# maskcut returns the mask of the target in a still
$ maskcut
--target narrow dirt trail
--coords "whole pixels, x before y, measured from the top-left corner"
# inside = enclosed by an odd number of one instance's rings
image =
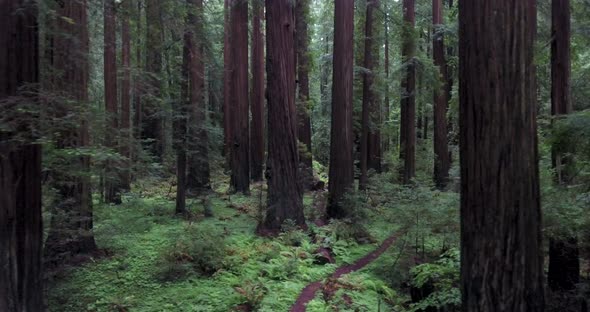
[[[341,266],[331,275],[328,278],[336,279],[344,275],[361,269],[375,260],[385,252],[396,240],[399,235],[398,233],[390,235],[386,240],[384,240],[378,248],[363,257],[352,264]],[[290,312],[305,312],[307,303],[314,299],[317,291],[320,290],[323,285],[323,281],[317,281],[307,285],[302,291],[293,306],[291,307]]]

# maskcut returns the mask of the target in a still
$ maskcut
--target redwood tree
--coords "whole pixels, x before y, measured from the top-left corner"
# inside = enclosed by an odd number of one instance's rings
[[[107,128],[105,140],[105,144],[112,148],[116,148],[116,138],[113,130],[118,128],[118,117],[117,72],[116,41],[116,15],[115,0],[105,0],[104,4],[104,71],[105,101],[105,109],[107,117]],[[113,168],[118,167],[114,164],[110,162],[106,164],[105,175],[105,200],[110,203],[121,203],[119,182],[119,178]]]
[[[434,152],[435,156],[434,165],[434,180],[438,188],[445,188],[448,182],[450,163],[450,158],[448,146],[448,137],[447,112],[448,106],[447,91],[447,79],[448,75],[445,57],[444,37],[441,30],[443,23],[443,9],[442,0],[433,0],[432,4],[433,14],[433,57],[434,63],[439,69],[440,79],[441,85],[434,90]]]
[[[353,187],[354,179],[353,156],[353,130],[352,119],[353,109],[352,105],[353,87],[353,49],[354,17],[354,0],[349,0],[335,1],[334,27],[333,72],[332,97],[332,111],[329,176],[329,200],[327,212],[330,218],[341,218],[346,216],[346,210],[342,202],[344,195]]]
[[[377,126],[373,119],[375,115],[379,113],[376,109],[377,103],[377,99],[374,90],[375,71],[373,58],[374,42],[374,32],[375,28],[374,15],[375,9],[379,7],[379,0],[368,0],[366,6],[364,53],[364,65],[365,71],[363,74],[363,88],[362,111],[362,128],[360,154],[360,164],[361,174],[359,184],[359,189],[365,189],[367,185],[367,171],[370,163],[372,163],[371,169],[380,169],[380,162],[379,155],[374,154],[380,154],[380,144],[379,135],[376,135],[377,130]],[[379,151],[373,151],[376,147]]]
[[[0,133],[0,311],[12,312],[31,311],[43,311],[43,277],[41,268],[43,237],[41,193],[41,146],[34,143],[35,137],[31,135],[37,122],[36,114],[22,113],[22,111],[39,111],[39,102],[34,95],[39,81],[39,62],[37,8],[30,0],[0,1],[0,80],[0,111],[2,111]],[[32,92],[19,92],[24,90]]]
[[[306,223],[303,213],[302,190],[299,181],[299,159],[297,139],[297,113],[295,101],[295,74],[294,9],[291,0],[266,0],[266,9],[267,67],[268,117],[268,155],[266,173],[268,184],[268,198],[266,215],[261,230],[272,231],[278,231],[287,219],[294,221],[298,225],[302,226]]]
[[[415,93],[416,78],[414,60],[416,46],[413,32],[415,23],[415,5],[414,0],[403,0],[404,20],[404,28],[402,34],[402,54],[405,70],[405,75],[402,79],[401,85],[402,89],[401,110],[400,139],[400,158],[403,162],[403,168],[401,168],[401,175],[403,183],[409,183],[415,175],[415,156],[416,134],[416,116]]]
[[[45,245],[45,259],[49,265],[58,265],[64,261],[65,256],[95,251],[96,247],[93,232],[93,222],[90,180],[90,158],[84,155],[80,156],[69,151],[83,148],[89,145],[88,123],[85,114],[81,114],[80,123],[65,123],[57,135],[56,147],[61,151],[57,164],[52,173],[57,193],[57,197],[52,210],[50,230]],[[89,62],[88,58],[89,46],[87,0],[67,1],[57,7],[57,17],[54,22],[52,58],[51,63],[57,73],[52,82],[53,91],[63,97],[65,104],[56,103],[55,118],[64,118],[76,110],[81,113],[85,113],[88,100]]]
[[[551,112],[554,118],[569,114],[573,111],[571,99],[571,70],[570,47],[571,33],[570,0],[552,0],[552,27],[551,56]],[[578,241],[577,237],[551,237],[549,247],[549,257],[548,284],[552,290],[573,290],[579,282],[580,267]],[[569,170],[572,160],[555,149],[552,152],[552,164],[556,174],[556,181],[560,184],[567,184],[571,179]]]
[[[537,140],[535,79],[533,58],[536,27],[536,0],[515,1],[511,0],[471,0],[459,2],[459,80],[460,102],[461,216],[461,254],[462,310],[467,311],[542,311],[544,306],[542,241]]]
[[[250,111],[252,116],[251,127],[250,149],[251,167],[251,177],[253,181],[262,181],[263,177],[264,151],[264,93],[265,89],[264,82],[264,47],[261,23],[264,12],[264,7],[261,0],[253,0],[252,35],[252,43],[251,47],[252,85],[250,103]]]
[[[189,75],[188,79],[189,87],[189,112],[188,129],[189,133],[188,144],[189,149],[188,160],[187,187],[194,193],[198,193],[210,189],[210,173],[208,151],[207,110],[205,99],[205,78],[204,54],[203,11],[203,0],[188,0],[189,4],[188,29],[189,41],[185,42],[189,50]]]
[[[250,178],[249,173],[250,169],[249,162],[249,130],[248,75],[248,0],[231,0],[229,4],[230,8],[232,73],[231,71],[230,101],[229,105],[231,130],[230,132],[231,142],[231,178],[230,185],[233,192],[249,193],[249,188]]]

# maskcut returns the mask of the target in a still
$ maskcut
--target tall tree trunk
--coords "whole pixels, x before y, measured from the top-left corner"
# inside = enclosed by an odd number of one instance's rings
[[[554,117],[562,116],[569,114],[573,111],[571,99],[571,68],[570,45],[571,30],[570,11],[570,0],[552,0],[552,21],[551,60],[551,112]],[[556,174],[556,179],[559,184],[564,184],[569,182],[570,178],[568,172],[568,163],[570,160],[561,153],[553,149],[552,152],[552,164]]]
[[[432,6],[433,8],[433,24],[434,28],[433,41],[433,57],[434,63],[439,69],[440,80],[441,84],[439,88],[434,90],[434,152],[435,156],[434,165],[434,179],[436,186],[440,189],[444,189],[448,183],[450,163],[448,144],[448,129],[447,120],[448,100],[446,91],[448,74],[445,56],[444,37],[440,27],[443,25],[443,9],[442,0],[433,0]]]
[[[248,70],[248,4],[247,0],[231,0],[229,6],[230,6],[232,71],[231,78],[231,100],[230,105],[231,115],[231,177],[230,186],[232,192],[240,192],[248,194],[250,179],[249,172],[250,168],[249,163],[249,139]]]
[[[207,113],[207,109],[205,99],[205,77],[204,54],[203,9],[203,0],[188,0],[190,5],[188,29],[191,29],[189,49],[190,56],[189,73],[189,92],[190,102],[189,113],[189,138],[188,145],[189,147],[187,185],[192,194],[197,194],[210,189],[210,174],[208,148]],[[196,35],[192,32],[196,30]]]
[[[295,32],[294,8],[290,0],[266,0],[266,8],[267,68],[268,112],[268,155],[266,173],[268,184],[268,196],[267,209],[261,231],[278,232],[286,219],[294,221],[299,226],[305,226],[305,219],[303,213],[302,190],[299,181],[299,158],[297,140],[297,110],[295,102]]]
[[[415,5],[414,0],[403,0],[404,20],[402,56],[405,66],[405,75],[402,80],[401,84],[402,88],[401,111],[400,140],[400,158],[403,162],[403,168],[401,168],[401,175],[403,183],[408,184],[415,175],[415,156],[416,134],[416,117],[415,94],[416,77],[414,59],[416,46],[414,38],[415,10]]]
[[[354,23],[354,0],[349,0],[335,1],[333,71],[332,98],[332,112],[329,173],[329,202],[327,211],[329,218],[341,218],[346,216],[346,209],[343,204],[344,195],[353,187],[354,180],[353,155],[353,128],[352,121],[353,109],[352,105],[353,87],[353,45]]]
[[[298,94],[297,101],[297,115],[298,141],[300,145],[299,150],[300,162],[303,185],[305,189],[311,188],[313,181],[313,171],[311,141],[312,134],[311,129],[310,106],[310,91],[309,80],[310,62],[309,41],[310,41],[308,29],[308,12],[310,8],[309,0],[297,1],[296,8],[296,50]]]
[[[264,93],[265,89],[264,84],[264,47],[261,23],[264,12],[264,8],[261,1],[253,0],[252,34],[253,32],[251,51],[252,80],[251,103],[251,113],[252,117],[251,130],[250,152],[251,162],[251,177],[253,181],[263,181],[264,151]]]
[[[544,306],[542,240],[537,140],[535,74],[533,59],[536,28],[536,0],[521,1],[499,0],[492,2],[484,0],[459,1],[459,48],[461,196],[461,267],[463,311],[543,311]]]
[[[571,33],[570,0],[552,0],[552,31],[551,54],[551,113],[555,119],[571,113],[573,109],[571,99],[571,68],[570,47]],[[548,284],[552,290],[574,290],[579,280],[580,267],[579,258],[578,241],[576,237],[554,237],[550,240],[549,257]],[[564,152],[552,149],[552,165],[555,170],[555,179],[558,184],[567,184],[571,182],[571,175],[572,159],[566,156]]]
[[[36,114],[24,113],[20,110],[37,112],[40,108],[39,101],[35,96],[39,81],[39,60],[38,9],[34,2],[22,0],[0,2],[0,81],[0,110],[2,111],[1,124],[19,119],[18,133],[4,129],[0,130],[0,312],[43,311],[42,245],[43,233],[41,195],[41,145],[33,143],[36,138],[30,136],[37,123]]]
[[[66,107],[58,105],[56,109],[56,118],[63,118],[71,113],[71,110],[78,109],[78,114],[82,116],[79,125],[72,124],[64,126],[63,130],[59,133],[56,144],[59,149],[63,150],[65,155],[61,158],[53,173],[53,177],[57,191],[57,197],[52,212],[50,229],[45,246],[45,260],[50,267],[61,264],[70,256],[94,251],[97,247],[93,236],[93,222],[90,180],[90,160],[89,156],[78,156],[74,153],[66,153],[65,151],[87,147],[89,143],[88,123],[85,117],[88,101],[89,61],[89,42],[87,8],[86,0],[66,1],[63,5],[58,7],[56,12],[59,17],[55,21],[55,36],[52,62],[56,73],[60,73],[53,80],[54,91],[64,97],[64,100],[74,102]]]
[[[163,66],[162,58],[163,48],[162,0],[146,0],[146,20],[147,26],[146,47],[146,61],[145,68],[148,73],[146,94],[144,94],[144,98],[142,110],[142,119],[143,123],[142,128],[142,139],[153,140],[147,145],[150,151],[159,161],[163,160],[165,145],[165,135],[163,119],[160,115],[162,108],[160,97],[162,87],[161,78]]]
[[[121,41],[122,45],[121,50],[121,61],[123,72],[121,82],[121,120],[119,125],[121,133],[120,152],[125,159],[124,163],[121,170],[121,181],[120,185],[122,190],[130,191],[130,166],[132,134],[131,126],[131,52],[130,17],[133,7],[132,0],[124,0],[123,6],[125,10],[122,12]]]
[[[226,158],[228,167],[231,169],[231,159],[232,143],[231,126],[232,128],[231,119],[232,111],[230,107],[232,94],[231,89],[233,69],[232,68],[232,48],[231,35],[230,2],[231,0],[224,0],[224,47],[223,51],[224,55],[224,64],[223,77],[224,81],[223,94],[223,118],[224,140],[224,144],[223,153]]]
[[[117,144],[117,140],[113,130],[118,128],[117,70],[116,43],[116,13],[115,0],[106,0],[104,3],[104,73],[105,99],[105,108],[107,120],[107,128],[105,140],[105,144],[111,148],[116,148]],[[121,166],[107,161],[105,171],[105,201],[109,203],[121,204],[120,188],[119,181],[120,177],[114,168]]]
[[[362,111],[362,128],[360,154],[360,164],[361,174],[359,182],[359,189],[366,189],[368,180],[367,173],[370,153],[369,148],[369,142],[371,138],[371,133],[375,131],[375,126],[371,121],[371,115],[375,114],[374,108],[376,99],[374,94],[373,85],[375,77],[374,73],[373,56],[373,44],[374,40],[373,36],[374,28],[374,11],[379,5],[378,0],[367,0],[366,9],[364,51],[364,65],[365,71],[363,74],[363,88]]]

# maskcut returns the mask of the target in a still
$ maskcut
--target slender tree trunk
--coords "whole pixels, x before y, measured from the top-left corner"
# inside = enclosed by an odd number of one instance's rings
[[[86,0],[66,2],[57,8],[57,16],[62,17],[55,20],[55,33],[53,55],[53,66],[58,74],[53,80],[54,91],[73,103],[82,115],[79,125],[66,125],[58,135],[57,148],[64,150],[71,150],[87,147],[89,143],[88,123],[85,116],[88,97],[89,63],[88,57],[89,51],[89,41],[87,11],[87,4]],[[52,212],[50,229],[45,246],[45,260],[50,267],[62,264],[70,256],[94,251],[97,247],[93,236],[93,222],[90,177],[87,173],[90,171],[90,158],[87,156],[65,155],[52,173],[58,195]],[[56,113],[56,118],[62,118],[68,115],[73,108],[58,106]]]
[[[371,115],[375,113],[373,107],[376,100],[373,88],[374,77],[373,54],[374,47],[373,46],[374,19],[373,17],[375,8],[379,6],[378,0],[367,0],[366,8],[365,29],[364,64],[365,72],[363,75],[363,89],[362,112],[362,128],[360,154],[360,164],[361,174],[359,182],[359,189],[366,189],[368,180],[367,174],[369,159],[369,142],[371,138],[371,132],[375,131],[374,127],[371,123]]]
[[[192,194],[197,194],[210,189],[210,175],[208,147],[207,114],[207,109],[205,99],[205,75],[203,39],[205,35],[203,31],[203,0],[188,0],[190,5],[188,29],[191,29],[189,47],[190,60],[189,69],[189,91],[190,103],[189,112],[190,112],[188,129],[189,133],[188,147],[189,145],[187,185]],[[196,35],[192,32],[196,30]]]
[[[252,118],[251,129],[250,153],[251,161],[251,177],[253,181],[263,181],[264,150],[264,93],[265,89],[264,84],[264,47],[261,23],[264,12],[264,7],[260,0],[253,0],[252,34],[253,32],[251,51],[252,80],[251,101],[250,105]]]
[[[105,140],[106,147],[117,148],[117,139],[113,130],[118,128],[117,66],[116,47],[116,13],[115,0],[106,0],[104,3],[104,73],[105,99],[105,108],[107,120],[107,128]],[[114,169],[120,166],[110,161],[106,163],[105,174],[105,198],[106,202],[110,203],[121,204],[119,173]]]
[[[162,85],[161,80],[163,65],[162,58],[163,48],[162,1],[158,0],[147,0],[146,5],[146,21],[147,25],[146,48],[146,61],[145,68],[148,73],[147,82],[147,91],[144,97],[142,112],[142,119],[143,123],[142,128],[142,139],[152,140],[148,145],[149,149],[154,156],[161,161],[163,158],[165,146],[165,135],[163,119],[160,115],[162,109],[160,101]]]
[[[23,133],[0,130],[0,311],[12,312],[31,311],[43,311],[42,246],[43,233],[41,195],[41,146],[33,143],[36,138],[29,135],[36,126],[36,114],[22,113],[20,109],[36,111],[40,109],[39,101],[35,96],[39,81],[39,61],[38,8],[32,2],[23,0],[1,1],[0,6],[0,80],[0,109],[2,113],[0,124],[18,117],[18,131]]]
[[[268,155],[266,173],[268,184],[268,199],[266,215],[260,231],[278,232],[284,223],[287,219],[294,221],[299,226],[305,226],[305,219],[303,213],[302,190],[299,181],[299,157],[297,141],[297,110],[295,102],[295,39],[294,8],[290,0],[266,0],[266,8],[267,68],[268,112]]]
[[[552,31],[551,54],[551,103],[551,113],[555,119],[573,112],[571,97],[571,66],[570,47],[571,33],[570,0],[552,0]],[[579,281],[580,268],[578,242],[577,237],[554,237],[550,240],[549,257],[548,284],[552,290],[573,290]],[[571,182],[571,169],[573,160],[565,155],[564,151],[559,151],[554,148],[552,152],[552,164],[556,174],[555,179],[558,184],[567,184]]]
[[[311,129],[310,106],[310,94],[309,77],[310,65],[308,21],[308,12],[310,8],[309,0],[297,1],[296,10],[296,50],[298,94],[297,101],[297,116],[298,140],[300,145],[299,150],[300,161],[303,185],[304,189],[310,189],[313,183],[313,170],[311,142],[312,133]]]
[[[231,120],[231,115],[232,111],[230,107],[231,105],[231,88],[233,71],[232,66],[232,50],[231,33],[230,8],[230,0],[224,0],[224,67],[223,108],[224,142],[224,155],[227,160],[227,164],[231,169],[231,152],[232,148],[231,127],[232,127]]]
[[[121,53],[121,61],[123,72],[121,82],[121,115],[120,128],[121,132],[120,153],[125,159],[124,163],[121,170],[121,190],[130,191],[130,166],[132,134],[131,127],[131,51],[130,20],[130,15],[133,9],[133,5],[131,0],[124,0],[122,16],[121,40],[122,44]]]
[[[330,218],[341,218],[346,216],[346,210],[342,201],[346,192],[352,188],[354,183],[353,152],[352,98],[353,78],[353,45],[354,23],[354,0],[349,0],[335,1],[333,74],[332,95],[332,113],[329,174],[329,202],[327,211]]]
[[[446,89],[448,76],[445,55],[444,38],[440,28],[443,23],[443,9],[442,0],[433,0],[433,24],[434,28],[433,41],[433,57],[434,63],[439,69],[440,78],[441,84],[439,88],[434,90],[434,152],[435,156],[434,165],[434,179],[436,186],[440,189],[444,189],[448,183],[450,163],[448,144],[448,132],[447,118],[448,102]]]
[[[403,162],[403,168],[401,168],[401,174],[403,183],[408,184],[415,177],[415,156],[416,134],[416,119],[415,92],[416,78],[414,61],[415,51],[414,29],[415,19],[415,5],[414,0],[403,0],[404,16],[404,22],[402,53],[403,60],[405,64],[405,75],[402,80],[401,120],[400,131],[400,158]]]
[[[460,43],[459,56],[461,163],[461,270],[463,311],[543,311],[544,306],[542,241],[537,140],[535,74],[533,59],[536,28],[536,0],[521,1],[499,0],[492,2],[484,0],[459,1],[459,33]]]
[[[249,163],[249,132],[248,77],[248,4],[247,0],[231,0],[230,7],[232,59],[231,89],[231,100],[229,109],[232,111],[231,116],[231,179],[230,183],[232,192],[241,192],[249,195],[249,187],[250,179],[249,172],[250,168]]]

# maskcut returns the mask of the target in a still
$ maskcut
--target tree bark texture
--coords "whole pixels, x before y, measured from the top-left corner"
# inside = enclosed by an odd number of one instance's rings
[[[313,166],[312,162],[311,137],[312,137],[310,111],[310,89],[309,82],[310,60],[309,43],[310,41],[308,29],[308,13],[310,9],[310,5],[309,0],[297,1],[296,8],[296,40],[297,82],[298,86],[297,103],[297,111],[298,141],[300,145],[300,164],[304,189],[309,189],[313,183]]]
[[[264,12],[264,7],[261,1],[255,0],[253,3],[252,34],[251,56],[252,84],[250,110],[252,116],[251,127],[250,149],[251,165],[251,177],[253,181],[263,181],[263,171],[265,151],[264,128],[264,102],[265,98],[264,73],[264,45],[262,31],[262,20]]]
[[[232,192],[240,192],[248,194],[249,190],[250,177],[249,173],[250,169],[249,160],[249,132],[248,73],[248,0],[231,0],[229,4],[230,7],[232,71],[231,76],[231,100],[229,104],[230,117],[231,121],[231,177],[230,184]]]
[[[164,155],[165,143],[165,135],[163,119],[161,115],[161,93],[162,85],[161,78],[163,67],[162,55],[163,51],[163,38],[162,7],[163,5],[161,0],[146,0],[146,21],[147,25],[146,36],[146,61],[145,68],[147,72],[146,87],[146,91],[143,95],[142,115],[142,139],[147,140],[151,140],[147,146],[149,150],[155,157],[161,161]]]
[[[416,44],[414,39],[415,11],[415,5],[414,0],[403,0],[404,20],[404,27],[402,35],[402,54],[405,70],[405,75],[402,79],[401,86],[402,91],[401,108],[400,141],[400,158],[403,162],[403,168],[401,168],[401,174],[402,182],[406,184],[411,182],[415,175],[415,156],[416,134],[416,114],[415,95],[416,77],[414,60],[416,49]]]
[[[332,112],[329,173],[329,200],[327,212],[330,218],[342,218],[346,216],[346,209],[342,201],[346,193],[353,187],[354,179],[353,156],[353,127],[352,123],[353,109],[352,105],[353,87],[353,45],[354,23],[354,0],[349,0],[335,1],[333,72],[332,95]]]
[[[299,157],[297,139],[297,110],[295,100],[295,32],[294,8],[291,0],[266,0],[267,71],[268,109],[268,127],[269,131],[266,175],[268,186],[268,196],[267,209],[263,227],[267,231],[279,231],[287,219],[294,221],[299,226],[305,225],[305,219],[303,213],[302,190],[299,180]]]
[[[42,255],[43,236],[41,194],[41,145],[34,143],[33,129],[36,123],[36,114],[18,112],[22,109],[39,110],[39,102],[34,94],[39,82],[39,56],[38,13],[36,2],[24,0],[0,1],[0,80],[0,123],[10,128],[1,127],[0,134],[0,311],[12,312],[31,311],[42,311],[44,307],[43,298]]]
[[[53,172],[53,177],[58,193],[58,197],[52,211],[50,230],[45,245],[45,261],[50,266],[59,265],[73,255],[91,252],[97,249],[93,233],[93,222],[90,177],[87,173],[90,171],[90,156],[67,156],[63,155],[59,161],[58,169]],[[52,53],[53,57],[52,64],[58,74],[53,80],[53,87],[55,92],[63,97],[65,101],[72,101],[66,105],[56,104],[56,118],[63,118],[69,114],[72,109],[69,105],[77,105],[80,112],[85,113],[88,100],[89,63],[88,57],[89,49],[89,42],[87,8],[87,0],[67,1],[57,7],[57,17],[55,21],[54,47]],[[87,117],[83,115],[79,124],[65,125],[58,135],[56,144],[58,149],[67,150],[73,150],[89,146],[89,137]]]
[[[187,186],[194,195],[210,189],[210,173],[208,149],[207,112],[207,108],[205,100],[205,83],[204,48],[203,43],[205,35],[203,31],[203,0],[188,0],[189,6],[188,26],[190,43],[188,41],[189,55],[189,94],[190,104],[189,109],[188,132],[189,137],[187,142],[189,147],[188,160]]]
[[[104,69],[105,105],[107,128],[105,139],[105,145],[111,148],[117,148],[117,139],[114,130],[118,128],[118,106],[117,73],[117,60],[116,51],[117,47],[116,40],[116,13],[115,0],[104,0]],[[105,170],[105,196],[106,202],[110,203],[121,204],[120,187],[120,176],[116,169],[121,166],[108,161]]]
[[[445,57],[444,37],[440,27],[443,25],[443,9],[442,0],[433,0],[432,4],[433,10],[433,25],[434,29],[433,40],[433,55],[434,65],[438,67],[441,83],[439,88],[434,90],[434,117],[434,152],[435,156],[434,163],[434,179],[436,186],[440,189],[444,189],[448,183],[450,166],[450,161],[448,145],[448,130],[447,119],[448,101],[446,88],[448,75]]]
[[[533,59],[536,24],[536,0],[515,1],[509,0],[487,1],[483,0],[459,1],[459,48],[461,199],[461,259],[462,311],[544,311],[542,240],[537,141],[535,75]]]

